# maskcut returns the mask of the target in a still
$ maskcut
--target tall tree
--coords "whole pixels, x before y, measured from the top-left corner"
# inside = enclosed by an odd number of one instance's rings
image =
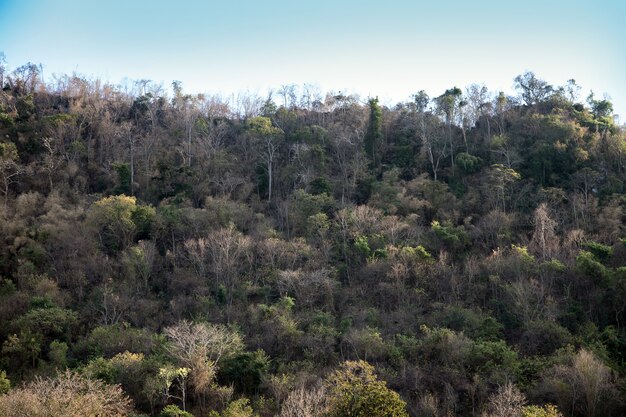
[[[455,86],[454,88],[446,90],[443,94],[435,99],[438,111],[444,115],[447,128],[448,143],[450,154],[450,160],[452,168],[454,169],[454,147],[452,131],[452,126],[462,104],[462,90]]]
[[[383,135],[382,134],[382,111],[380,107],[378,98],[369,99],[369,120],[367,129],[364,140],[365,151],[372,161],[375,168],[380,164],[380,149]]]
[[[9,192],[9,188],[13,183],[17,182],[17,177],[25,172],[25,170],[19,162],[19,158],[16,146],[12,143],[0,143],[0,177],[2,180],[2,192],[4,195],[4,205],[6,208]]]
[[[426,156],[430,165],[434,180],[437,181],[438,175],[440,168],[441,159],[447,155],[448,147],[445,138],[442,134],[439,121],[436,118],[428,109],[430,98],[422,89],[414,97],[416,108],[417,122],[418,126],[417,131],[417,135],[421,142],[421,150]]]
[[[485,85],[471,84],[466,90],[466,95],[468,104],[467,109],[464,113],[464,125],[471,128],[479,121],[482,129],[484,125],[487,140],[489,141],[491,137],[491,112],[493,107],[490,101],[490,95],[489,91]]]
[[[253,135],[261,144],[261,158],[264,164],[267,173],[268,181],[268,203],[272,200],[274,165],[275,161],[278,155],[279,147],[279,141],[282,136],[282,130],[273,126],[271,121],[272,120],[266,117],[258,116],[251,119],[248,123],[248,128]]]

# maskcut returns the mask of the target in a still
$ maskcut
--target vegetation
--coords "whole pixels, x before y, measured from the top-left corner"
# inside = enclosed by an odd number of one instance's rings
[[[4,75],[0,104],[0,415],[327,417],[336,416],[620,416],[626,414],[626,232],[625,227],[626,129],[615,124],[611,102],[592,96],[582,103],[575,82],[553,87],[529,72],[516,77],[519,97],[508,97],[479,85],[449,89],[432,100],[421,90],[411,101],[391,107],[341,94],[322,94],[309,87],[282,86],[280,103],[252,95],[229,102],[216,96],[186,94],[178,82],[170,96],[148,80],[124,89],[75,76],[58,77],[53,84],[42,83],[38,66],[28,64]]]

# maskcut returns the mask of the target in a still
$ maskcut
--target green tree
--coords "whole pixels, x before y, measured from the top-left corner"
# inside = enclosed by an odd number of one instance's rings
[[[346,361],[332,374],[325,381],[329,395],[329,410],[327,416],[332,417],[407,417],[406,404],[395,391],[389,389],[384,381],[380,381],[375,374],[373,366],[364,361]]]
[[[9,365],[8,369],[16,373],[22,371],[27,367],[35,368],[37,364],[37,360],[41,353],[42,344],[40,336],[26,330],[20,332],[20,335],[14,334],[9,336],[3,343],[1,353],[3,358],[3,362]]]
[[[462,98],[462,90],[455,86],[454,88],[446,90],[443,94],[435,99],[438,111],[444,115],[447,128],[448,143],[450,150],[450,160],[453,170],[455,165],[454,145],[452,131],[452,126],[459,110],[463,103]]]
[[[494,209],[499,209],[501,203],[502,212],[506,213],[507,205],[507,201],[510,200],[510,185],[521,179],[520,174],[514,170],[506,167],[500,164],[493,164],[488,173],[490,187],[491,185],[491,190],[494,207]]]
[[[93,204],[88,215],[88,221],[94,228],[104,249],[111,254],[125,249],[129,247],[137,237],[146,237],[150,229],[152,223],[156,215],[155,209],[151,207],[138,205],[135,197],[123,195],[104,197]]]
[[[522,407],[522,417],[563,417],[563,415],[558,409],[555,405],[547,404],[543,406],[530,405]]]
[[[596,132],[598,132],[601,128],[605,131],[613,125],[613,121],[611,117],[613,110],[613,105],[609,100],[605,99],[600,100],[596,100],[592,91],[586,100],[590,106],[594,119],[594,123]]]
[[[171,398],[173,398],[181,400],[184,412],[186,411],[187,381],[190,369],[185,367],[178,368],[171,365],[167,365],[160,368],[158,374],[158,379],[162,393],[164,402]],[[180,396],[172,394],[171,392],[174,382],[176,382],[180,395]]]
[[[543,80],[537,78],[533,72],[528,71],[521,75],[518,75],[515,79],[515,86],[520,91],[523,101],[529,106],[540,102],[546,99],[553,91],[553,87]]]
[[[160,413],[159,412],[159,417],[194,417],[191,413],[181,410],[178,406],[171,404],[164,407]]]
[[[253,417],[257,416],[254,412],[247,398],[240,398],[240,399],[230,402],[226,408],[221,414],[213,410],[209,415],[209,417]]]
[[[0,395],[5,394],[10,390],[11,386],[10,380],[7,377],[6,373],[3,369],[1,372],[0,370]]]
[[[118,185],[114,190],[114,193],[119,194],[132,194],[131,189],[131,172],[129,164],[120,163],[116,163],[111,166],[115,169],[117,175]]]
[[[50,343],[49,352],[48,357],[49,355],[50,362],[54,368],[62,370],[67,367],[67,359],[68,345],[64,342],[60,342],[55,340]]]
[[[369,120],[367,129],[364,140],[364,144],[366,153],[372,161],[374,167],[379,167],[380,159],[382,137],[382,111],[380,107],[378,98],[369,99]]]
[[[253,394],[257,392],[261,383],[267,372],[269,365],[269,358],[262,349],[254,352],[244,352],[224,360],[223,364],[219,372],[220,381],[224,382],[228,385],[232,384],[238,392]]]
[[[39,308],[31,310],[16,320],[14,324],[18,329],[39,335],[44,338],[47,344],[53,340],[56,339],[69,342],[78,322],[78,318],[77,313],[71,310],[53,307],[51,308]]]

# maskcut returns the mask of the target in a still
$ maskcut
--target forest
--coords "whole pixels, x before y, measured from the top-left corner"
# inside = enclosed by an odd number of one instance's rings
[[[30,62],[11,71],[0,61],[0,416],[321,417],[616,417],[626,415],[626,129],[613,114],[611,99],[590,94],[586,98],[574,79],[555,87],[528,71],[513,79],[517,94],[512,97],[481,84],[451,88],[434,97],[410,91],[411,99],[393,106],[382,105],[377,98],[323,91],[312,85],[283,85],[264,96],[252,93],[227,96],[187,93],[179,81],[169,89],[145,79],[117,86],[73,73],[44,80],[41,67]]]

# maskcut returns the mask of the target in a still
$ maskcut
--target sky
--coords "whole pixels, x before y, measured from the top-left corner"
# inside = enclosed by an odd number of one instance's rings
[[[529,70],[552,85],[562,85],[573,78],[582,86],[584,97],[592,89],[597,97],[609,96],[623,124],[626,120],[626,0],[527,0],[523,1],[433,0],[429,1],[369,0],[176,0],[0,0],[0,47],[11,69],[30,61],[44,66],[44,76],[77,73],[115,83],[128,79],[149,79],[168,87],[173,80],[180,80],[185,91],[228,94],[247,91],[265,95],[268,89],[290,84],[316,84],[324,91],[340,91],[378,97],[387,104],[408,100],[417,91],[424,90],[434,98],[455,85],[463,88],[472,83],[484,84],[491,90],[513,94],[514,77]]]

